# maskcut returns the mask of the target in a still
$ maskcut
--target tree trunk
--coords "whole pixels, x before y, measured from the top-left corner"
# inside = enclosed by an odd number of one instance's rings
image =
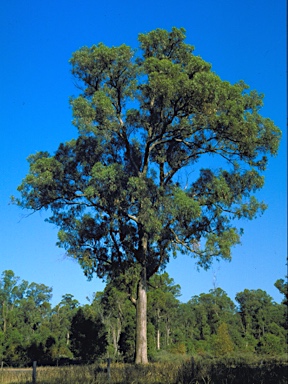
[[[169,325],[166,325],[166,345],[169,346],[170,342],[170,329]]]
[[[160,331],[158,327],[157,332],[157,348],[156,346],[157,350],[160,350]]]
[[[157,350],[160,350],[160,311],[158,307],[157,310],[157,333],[156,346]]]
[[[119,341],[121,333],[121,329],[122,329],[121,323],[119,319],[119,317],[116,322],[116,325],[112,326],[112,335],[114,351],[114,355],[117,356],[118,356],[119,350]]]
[[[147,289],[146,272],[146,268],[143,268],[137,290],[138,290],[137,294],[136,313],[136,349],[135,364],[148,364],[147,349]]]

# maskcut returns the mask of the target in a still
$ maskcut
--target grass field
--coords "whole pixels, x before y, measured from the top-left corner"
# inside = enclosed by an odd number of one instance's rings
[[[167,362],[155,363],[144,366],[137,366],[117,363],[111,364],[109,376],[105,365],[74,366],[62,367],[38,367],[36,384],[151,384],[265,384],[287,384],[288,380],[288,370],[287,360],[283,359],[279,360],[262,360],[254,361],[249,363],[240,359],[225,359],[220,360],[194,358],[181,363],[178,359],[174,362]],[[4,368],[0,373],[0,384],[28,384],[32,383],[32,368],[18,369]]]
[[[173,384],[175,381],[179,366],[171,364],[152,364],[148,366],[140,366],[136,367],[132,365],[125,364],[112,364],[110,370],[110,379],[107,370],[104,366],[85,366],[53,367],[37,368],[37,384],[105,384],[110,382],[111,384],[130,383],[138,383],[145,384],[154,383]],[[32,383],[32,368],[28,369],[4,369],[0,373],[0,384],[25,384]]]

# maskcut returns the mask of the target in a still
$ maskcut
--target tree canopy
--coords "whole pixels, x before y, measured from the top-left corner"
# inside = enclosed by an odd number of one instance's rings
[[[240,242],[241,230],[237,229],[234,219],[253,218],[265,209],[265,204],[257,201],[254,193],[264,185],[263,173],[267,164],[267,155],[276,155],[281,133],[270,119],[262,117],[259,113],[264,96],[252,90],[242,81],[233,85],[220,79],[211,69],[211,65],[193,54],[193,47],[185,42],[185,29],[173,28],[171,32],[159,29],[139,36],[140,49],[136,51],[126,45],[111,48],[101,44],[81,48],[71,57],[72,72],[81,90],[79,96],[72,98],[73,122],[79,133],[76,139],[60,144],[54,155],[44,152],[39,152],[29,157],[30,171],[18,189],[21,195],[16,201],[20,206],[34,211],[48,209],[51,214],[48,221],[60,228],[58,245],[67,249],[67,254],[78,260],[86,275],[113,278],[132,269],[138,273],[139,289],[135,300],[145,306],[147,280],[168,263],[171,256],[181,252],[195,256],[198,265],[208,269],[213,257],[231,259],[231,247]],[[201,158],[210,163],[208,168],[195,167]],[[145,355],[137,362],[147,362]]]

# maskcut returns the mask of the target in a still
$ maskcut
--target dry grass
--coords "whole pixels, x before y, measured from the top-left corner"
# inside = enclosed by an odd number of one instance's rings
[[[153,363],[146,366],[137,366],[126,364],[115,363],[111,364],[110,377],[108,375],[106,365],[101,365],[79,366],[37,368],[37,384],[153,384],[232,384],[287,384],[287,359],[283,359],[248,362],[240,359],[221,359],[223,360],[198,358],[196,359],[190,359],[184,363],[178,360],[166,362]],[[4,368],[0,373],[0,384],[28,384],[32,383],[32,368],[28,369],[12,369]]]
[[[23,369],[5,368],[0,370],[0,383],[2,384],[17,383],[25,383],[31,381],[32,377],[32,369]]]
[[[111,364],[110,375],[110,380],[107,371],[106,366],[102,365],[98,366],[93,365],[89,366],[49,367],[44,368],[40,367],[37,368],[37,384],[122,384],[171,384],[175,383],[176,377],[178,372],[179,364],[165,363],[157,363],[146,366],[137,366],[125,364]],[[32,383],[32,369],[10,369],[4,368],[0,373],[0,384],[25,384]]]

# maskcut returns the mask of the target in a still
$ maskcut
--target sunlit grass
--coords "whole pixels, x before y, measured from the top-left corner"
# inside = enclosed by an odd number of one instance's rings
[[[37,384],[105,384],[110,382],[111,384],[122,383],[132,384],[137,383],[141,384],[158,383],[173,384],[177,375],[179,364],[165,363],[156,363],[145,366],[136,366],[128,364],[119,364],[115,363],[111,365],[110,374],[110,381],[106,366],[102,365],[58,367],[37,368]],[[32,382],[32,368],[30,369],[16,369],[12,370],[4,369],[0,372],[0,384],[27,384]]]
[[[225,358],[221,359],[203,358],[196,357],[195,359],[190,359],[185,362],[175,359],[175,361],[150,363],[146,366],[137,366],[129,364],[117,363],[111,364],[110,373],[109,377],[107,370],[107,365],[103,364],[98,365],[37,368],[37,384],[154,384],[230,384],[287,384],[287,359],[279,359],[275,360],[271,359],[262,360],[258,358],[249,362],[245,359],[241,358]],[[12,369],[4,368],[0,373],[0,384],[28,384],[32,383],[32,368],[28,369]]]

